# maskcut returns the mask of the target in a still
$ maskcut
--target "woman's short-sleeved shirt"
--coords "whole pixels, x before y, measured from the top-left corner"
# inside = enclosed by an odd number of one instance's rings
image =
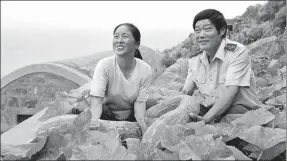
[[[100,97],[104,97],[104,104],[108,106],[114,106],[111,108],[115,110],[118,109],[125,109],[129,110],[133,108],[134,101],[146,101],[148,97],[148,87],[150,86],[152,78],[152,71],[150,66],[142,60],[136,58],[136,66],[132,75],[129,79],[126,79],[121,70],[116,60],[116,56],[112,56],[100,60],[96,66],[91,84],[90,95]]]

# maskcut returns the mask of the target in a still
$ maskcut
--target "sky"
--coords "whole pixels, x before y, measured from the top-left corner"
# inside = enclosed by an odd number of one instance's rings
[[[193,17],[199,12],[204,9],[211,8],[216,9],[223,13],[226,19],[237,17],[242,14],[248,6],[258,4],[263,4],[267,1],[1,1],[1,78],[8,73],[25,65],[50,61],[54,61],[83,56],[112,49],[112,33],[115,26],[124,22],[129,22],[135,24],[140,30],[142,37],[141,44],[160,51],[172,47],[185,40],[192,31],[193,33],[192,25]]]

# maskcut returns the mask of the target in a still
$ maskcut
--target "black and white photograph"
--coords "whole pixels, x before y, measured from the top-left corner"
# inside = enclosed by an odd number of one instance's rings
[[[286,35],[286,0],[236,1],[10,1],[1,1],[1,160],[26,160],[30,161],[43,160],[215,160],[286,161],[286,52],[287,48]]]

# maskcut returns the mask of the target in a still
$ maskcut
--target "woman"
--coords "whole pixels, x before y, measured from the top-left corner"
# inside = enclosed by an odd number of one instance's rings
[[[139,124],[143,132],[147,129],[146,125],[144,121],[144,117],[146,110],[146,101],[148,97],[148,88],[150,85],[152,77],[152,71],[150,66],[143,61],[139,50],[141,34],[137,27],[129,23],[124,23],[119,25],[114,29],[113,38],[113,50],[116,55],[105,58],[99,61],[95,69],[90,89],[92,117],[95,119],[99,119],[122,121],[137,121]]]

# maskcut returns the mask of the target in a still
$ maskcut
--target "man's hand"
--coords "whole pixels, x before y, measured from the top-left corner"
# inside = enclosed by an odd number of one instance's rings
[[[215,119],[221,116],[224,112],[228,110],[228,109],[232,103],[233,100],[235,96],[238,92],[239,88],[239,86],[228,86],[226,91],[223,94],[216,102],[212,107],[203,117],[203,118],[207,124],[211,122]]]
[[[195,114],[193,113],[191,113],[189,114],[192,120],[192,121],[197,122],[203,122],[201,123],[205,124],[205,121],[203,117]]]

